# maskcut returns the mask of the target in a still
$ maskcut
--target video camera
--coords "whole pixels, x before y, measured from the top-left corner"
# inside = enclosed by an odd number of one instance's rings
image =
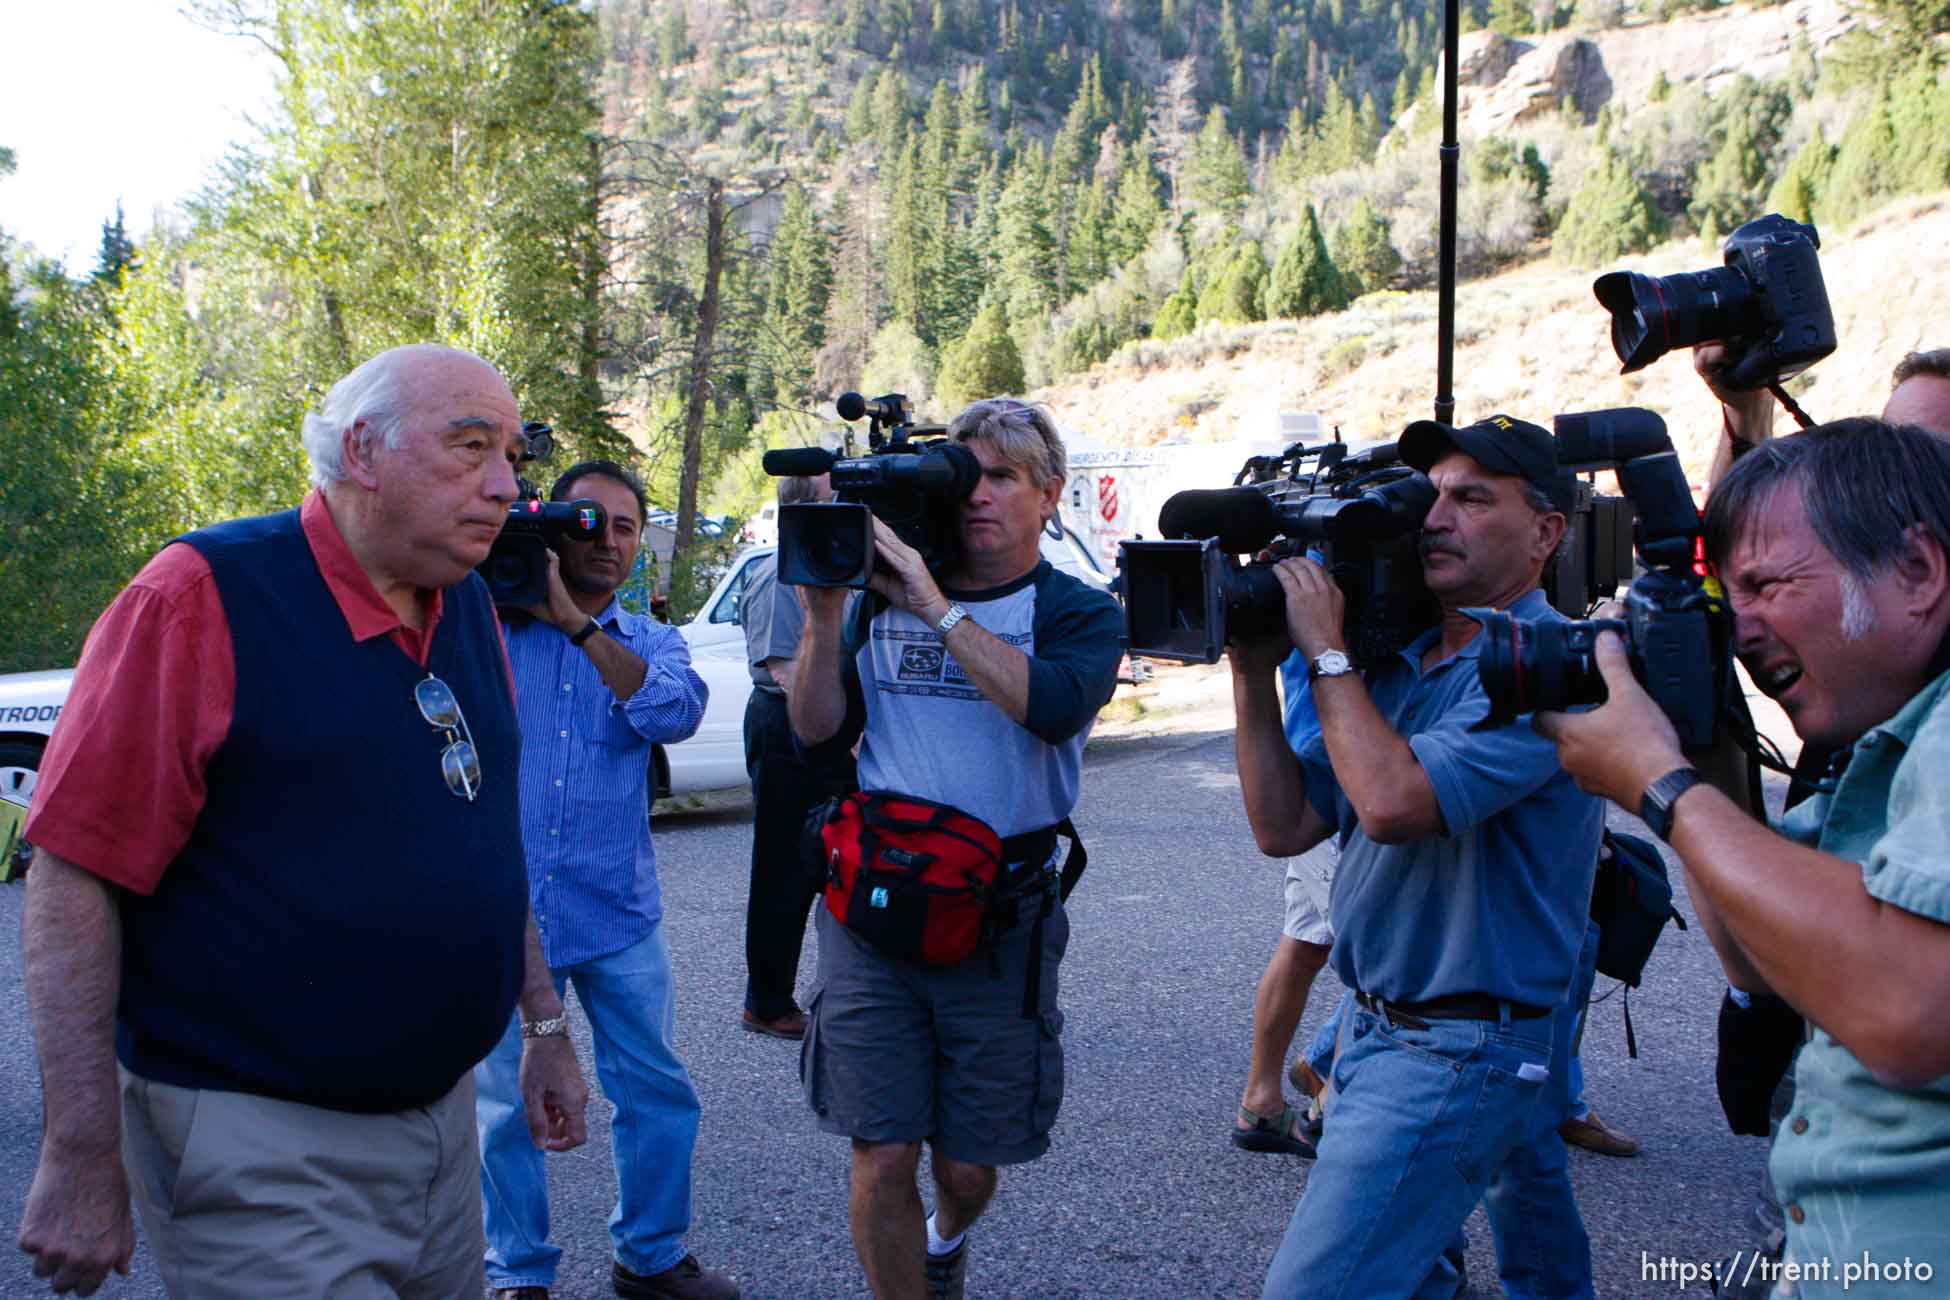
[[[1633,272],[1611,272],[1594,281],[1594,295],[1610,313],[1612,342],[1625,374],[1644,367],[1671,350],[1709,340],[1722,340],[1730,355],[1723,380],[1728,387],[1743,390],[1766,388],[1803,371],[1837,349],[1836,329],[1818,262],[1819,235],[1814,228],[1773,213],[1740,225],[1724,242],[1724,267],[1656,278]]]
[[[1189,662],[1215,663],[1229,640],[1272,631],[1284,622],[1285,597],[1270,564],[1284,557],[1312,552],[1347,597],[1344,634],[1355,663],[1369,665],[1397,652],[1439,619],[1440,607],[1424,582],[1418,534],[1437,492],[1426,476],[1402,462],[1394,442],[1353,453],[1340,441],[1311,448],[1297,443],[1276,456],[1250,458],[1230,489],[1180,492],[1160,512],[1160,531],[1173,540],[1122,543],[1119,559],[1130,653]],[[1620,498],[1595,495],[1588,483],[1579,482],[1564,541],[1545,571],[1544,586],[1556,608],[1583,615],[1598,594],[1610,594],[1630,573],[1630,509]],[[1235,556],[1269,550],[1270,560],[1241,563]]]
[[[1479,673],[1491,706],[1483,726],[1502,725],[1527,712],[1604,701],[1607,691],[1594,654],[1599,633],[1614,630],[1625,642],[1634,673],[1673,724],[1684,747],[1702,747],[1714,743],[1732,690],[1731,616],[1722,592],[1699,558],[1700,518],[1662,418],[1637,407],[1556,416],[1554,424],[1560,466],[1572,470],[1612,469],[1637,517],[1634,539],[1643,570],[1625,593],[1625,619],[1525,621],[1500,611],[1470,610],[1484,626]]]
[[[510,505],[508,516],[486,559],[477,567],[496,606],[520,608],[541,604],[547,598],[547,560],[550,543],[556,539],[589,540],[600,535],[607,519],[598,502],[587,498],[566,502],[543,501],[540,491],[525,478],[517,475],[518,499]],[[525,444],[516,464],[523,465],[546,461],[553,451],[552,429],[545,423],[533,421],[524,424]]]
[[[761,458],[765,472],[776,477],[829,475],[837,500],[786,505],[779,509],[778,580],[782,583],[809,587],[865,588],[877,564],[872,520],[878,518],[922,556],[931,572],[939,574],[954,568],[960,553],[959,503],[972,493],[980,478],[981,465],[969,448],[947,440],[944,425],[915,426],[904,394],[891,394],[869,400],[848,391],[835,402],[840,418],[849,422],[868,417],[870,455],[846,458],[819,447],[770,450]]]

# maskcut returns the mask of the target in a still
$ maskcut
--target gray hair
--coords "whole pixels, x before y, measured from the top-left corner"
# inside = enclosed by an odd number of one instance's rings
[[[1909,549],[1911,529],[1921,526],[1950,551],[1950,442],[1920,429],[1869,418],[1850,418],[1821,425],[1807,432],[1766,441],[1738,460],[1709,497],[1703,521],[1706,556],[1717,566],[1724,566],[1736,542],[1761,515],[1774,508],[1780,491],[1795,490],[1817,539],[1858,584],[1867,585]]]
[[[409,402],[406,381],[413,362],[448,356],[467,357],[485,366],[489,364],[469,351],[438,344],[412,344],[392,348],[371,357],[336,382],[315,411],[305,415],[300,435],[310,463],[310,483],[324,489],[344,480],[343,434],[363,422],[367,430],[361,445],[369,449],[375,436],[387,450],[397,450],[403,445]]]
[[[780,478],[776,489],[778,502],[781,506],[814,501],[817,497],[816,476],[793,475]]]
[[[981,438],[994,446],[1004,459],[1025,468],[1039,487],[1054,478],[1059,484],[1067,480],[1067,452],[1047,407],[1012,397],[997,397],[974,402],[957,415],[948,427],[948,435],[959,443]]]

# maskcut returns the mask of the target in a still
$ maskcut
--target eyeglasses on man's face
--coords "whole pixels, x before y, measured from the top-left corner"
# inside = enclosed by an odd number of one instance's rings
[[[414,698],[421,714],[430,725],[444,733],[448,742],[441,751],[439,760],[443,777],[452,793],[471,802],[475,800],[481,787],[481,772],[479,756],[457,699],[448,685],[436,676],[430,674],[414,686]]]

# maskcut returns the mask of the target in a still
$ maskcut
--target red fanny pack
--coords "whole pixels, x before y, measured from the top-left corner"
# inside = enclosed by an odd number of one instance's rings
[[[994,944],[1000,878],[1004,869],[1001,838],[984,821],[950,806],[899,794],[857,791],[831,803],[820,831],[826,866],[825,905],[838,921],[890,957],[929,966],[955,966]]]

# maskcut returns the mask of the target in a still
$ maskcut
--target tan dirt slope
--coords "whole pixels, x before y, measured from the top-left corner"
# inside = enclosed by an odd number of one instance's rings
[[[1205,328],[1187,339],[1132,345],[1104,364],[1038,391],[1064,427],[1112,444],[1146,446],[1174,438],[1195,442],[1275,438],[1279,411],[1315,411],[1352,441],[1395,436],[1407,421],[1431,415],[1435,388],[1435,293],[1370,294],[1345,312],[1303,321]],[[1595,271],[1567,268],[1546,259],[1458,287],[1454,393],[1460,420],[1501,411],[1546,423],[1552,413],[1628,405],[1646,406],[1664,416],[1692,480],[1701,483],[1720,430],[1717,407],[1693,374],[1689,352],[1680,349],[1634,375],[1622,376],[1610,344],[1608,317],[1590,293]],[[1821,263],[1836,317],[1839,349],[1789,386],[1815,420],[1878,412],[1887,394],[1890,368],[1909,349],[1950,346],[1950,192],[1890,205],[1853,226],[1824,232]],[[1718,265],[1719,250],[1687,239],[1622,265],[1657,276]],[[1794,428],[1784,413],[1776,432]]]

